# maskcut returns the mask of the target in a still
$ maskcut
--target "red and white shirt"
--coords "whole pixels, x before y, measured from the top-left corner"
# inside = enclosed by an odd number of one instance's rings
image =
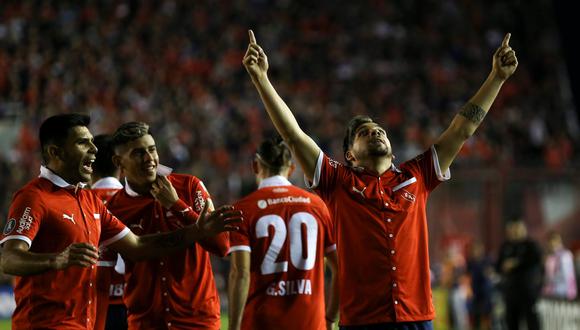
[[[441,173],[435,148],[431,147],[428,151],[402,164],[398,168],[394,166],[379,176],[360,168],[345,166],[320,152],[313,179],[312,186],[326,203],[335,220],[339,261],[340,324],[346,326],[379,323],[433,320],[435,314],[431,296],[426,205],[429,194],[439,183],[450,178],[450,172]]]
[[[220,329],[220,302],[213,275],[208,251],[224,257],[229,249],[229,235],[222,233],[213,238],[192,244],[192,247],[176,252],[163,258],[137,262],[126,260],[125,277],[126,284],[124,300],[128,313],[129,329]],[[144,196],[135,192],[126,181],[125,188],[113,196],[107,205],[108,209],[119,218],[137,235],[142,235],[173,231],[195,222],[209,195],[202,182],[194,176],[170,173],[167,177],[177,192],[180,199],[170,210],[166,209],[150,195]]]
[[[89,190],[84,189],[71,185],[46,167],[41,167],[40,176],[30,182],[16,193],[10,207],[8,221],[0,240],[0,244],[15,239],[25,241],[30,247],[29,251],[35,253],[60,253],[71,244],[85,242],[97,246],[101,245],[105,246],[117,241],[129,233],[129,229],[109,213],[99,198]],[[15,277],[15,297],[17,306],[12,318],[12,327],[16,329],[41,328],[50,329],[92,329],[95,321],[96,275],[96,266],[86,267],[73,266],[62,270],[51,270],[40,274]]]
[[[336,249],[329,212],[321,199],[317,196],[292,185],[287,179],[281,176],[275,176],[263,180],[257,190],[233,205],[244,213],[244,219],[239,231],[230,233],[230,252],[241,251],[251,252],[250,285],[242,322],[242,329],[325,329],[324,270],[324,254]]]
[[[101,330],[105,328],[108,308],[109,304],[123,304],[122,299],[124,288],[124,278],[123,274],[116,271],[115,268],[119,260],[123,264],[123,260],[116,251],[110,249],[102,245],[99,249],[99,259],[97,264],[98,268],[97,273],[97,310],[95,326],[95,330]],[[105,177],[94,183],[91,188],[94,193],[102,200],[105,205],[112,196],[123,187],[117,178],[113,177]]]

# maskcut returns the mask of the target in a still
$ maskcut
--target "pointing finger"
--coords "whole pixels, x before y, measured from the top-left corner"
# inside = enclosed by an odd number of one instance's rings
[[[509,46],[509,42],[511,37],[511,33],[507,33],[504,38],[502,42],[502,47],[507,47]]]
[[[257,44],[256,39],[252,30],[251,29],[249,30],[248,31],[250,42],[252,44]]]

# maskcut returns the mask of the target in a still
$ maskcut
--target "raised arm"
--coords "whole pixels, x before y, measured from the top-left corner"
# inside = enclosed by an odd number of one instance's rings
[[[230,231],[238,229],[237,225],[242,219],[241,212],[230,206],[223,206],[210,213],[207,210],[209,205],[206,201],[203,211],[196,223],[171,232],[161,233],[139,236],[130,233],[121,239],[111,244],[110,247],[120,253],[123,257],[136,261],[162,257],[181,249],[188,247],[192,244],[216,235],[222,232]]]
[[[289,147],[300,164],[306,176],[312,180],[320,150],[318,146],[307,134],[303,132],[290,109],[279,95],[269,80],[267,73],[268,67],[267,57],[262,48],[258,45],[254,36],[253,32],[249,29],[249,36],[250,42],[246,53],[243,60],[243,63],[251,78],[253,83],[258,91],[269,116],[277,130]]]
[[[449,126],[438,139],[435,145],[441,170],[443,172],[447,171],[466,140],[471,136],[480,125],[498,94],[503,84],[516,70],[518,63],[514,50],[509,46],[509,42],[511,34],[509,32],[504,38],[502,44],[496,51],[493,57],[491,72],[476,94],[465,104],[454,118]]]

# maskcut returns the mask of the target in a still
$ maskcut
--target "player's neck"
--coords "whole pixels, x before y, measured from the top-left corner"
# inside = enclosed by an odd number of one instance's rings
[[[360,160],[356,162],[355,166],[362,167],[369,171],[373,172],[379,176],[383,174],[392,167],[392,158],[390,157],[381,156],[379,157],[369,157],[365,159]]]
[[[127,179],[127,181],[132,190],[142,196],[146,196],[150,195],[150,192],[152,187],[152,183],[146,183],[138,184],[140,183],[131,182],[131,180]]]

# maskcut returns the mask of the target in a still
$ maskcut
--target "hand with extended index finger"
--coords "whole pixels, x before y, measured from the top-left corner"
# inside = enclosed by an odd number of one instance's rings
[[[98,257],[98,251],[96,247],[90,244],[86,243],[73,243],[67,247],[64,251],[56,255],[55,262],[55,268],[58,270],[67,268],[71,266],[75,266],[88,267],[92,265],[96,264]]]
[[[511,37],[511,33],[507,33],[504,38],[500,47],[496,51],[493,57],[492,72],[496,74],[500,79],[505,80],[509,78],[515,71],[518,65],[517,57],[514,50],[510,47],[509,42]]]
[[[249,39],[249,43],[248,48],[244,56],[243,60],[243,64],[250,75],[254,79],[259,78],[266,75],[269,67],[267,57],[265,53],[261,47],[257,44],[256,39],[252,30],[248,30]]]

